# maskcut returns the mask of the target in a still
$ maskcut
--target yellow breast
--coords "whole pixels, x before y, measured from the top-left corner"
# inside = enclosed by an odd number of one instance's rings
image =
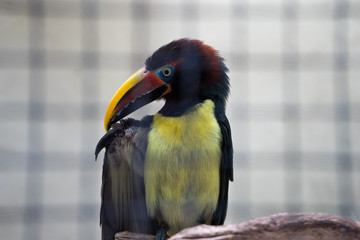
[[[202,103],[196,105],[182,116],[178,117],[166,117],[159,114],[155,115],[148,138],[148,146],[145,161],[145,179],[146,201],[149,214],[154,217],[161,217],[160,221],[165,222],[169,227],[169,234],[172,234],[184,228],[198,224],[200,219],[206,220],[210,220],[212,215],[216,208],[219,195],[220,174],[219,171],[221,152],[221,132],[214,114],[214,104],[211,100],[207,100]]]

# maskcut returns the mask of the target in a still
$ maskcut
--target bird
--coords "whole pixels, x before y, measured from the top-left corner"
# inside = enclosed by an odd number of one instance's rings
[[[113,239],[116,232],[126,231],[153,234],[159,240],[175,234],[185,228],[200,224],[221,225],[225,222],[228,203],[229,182],[233,180],[233,150],[230,125],[225,113],[230,87],[228,69],[218,51],[200,40],[183,38],[171,42],[162,46],[146,59],[145,65],[124,82],[110,101],[104,117],[104,127],[106,132],[97,145],[95,151],[96,159],[100,151],[105,148],[102,177],[100,220],[102,232],[102,239]],[[164,105],[156,114],[144,116],[140,121],[127,116],[131,113],[156,100],[164,99]]]

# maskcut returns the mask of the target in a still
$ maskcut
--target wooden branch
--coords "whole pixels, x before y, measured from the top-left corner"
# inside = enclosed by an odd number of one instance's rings
[[[202,225],[187,229],[185,229],[172,237],[171,240],[180,239],[223,239],[254,240],[317,240],[321,239],[325,240],[356,239],[360,239],[360,223],[346,218],[324,214],[299,214],[283,213],[255,219],[248,222],[224,226],[212,226]]]
[[[248,240],[336,240],[360,240],[360,222],[337,216],[317,213],[307,214],[282,213],[265,217],[257,218],[247,222],[223,226],[217,226],[201,225],[183,230],[168,240],[191,239],[196,239],[207,240],[212,239],[223,240],[227,239]],[[156,239],[151,235],[136,234],[127,232],[123,232],[117,234],[115,239]]]
[[[139,233],[135,233],[124,231],[125,232],[116,233],[115,236],[115,240],[128,240],[133,239],[140,240],[152,240],[156,238],[156,237],[152,235]]]

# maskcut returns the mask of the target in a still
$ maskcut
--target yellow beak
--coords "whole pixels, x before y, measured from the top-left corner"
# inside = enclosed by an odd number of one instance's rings
[[[105,131],[108,131],[113,123],[114,123],[138,109],[147,104],[165,95],[171,91],[171,87],[157,76],[154,72],[148,71],[144,68],[141,68],[130,77],[117,91],[111,100],[108,106],[105,116],[104,121],[104,125]]]

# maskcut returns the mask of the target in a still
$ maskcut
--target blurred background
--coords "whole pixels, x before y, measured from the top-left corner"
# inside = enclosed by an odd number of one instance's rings
[[[171,1],[161,0],[0,0],[0,238],[33,240],[50,239],[100,239],[99,217],[102,152],[98,161],[94,161],[95,146],[104,133],[103,119],[108,103],[117,89],[129,76],[143,65],[146,58],[160,46],[178,38],[187,37],[199,39],[219,50],[226,61],[232,86],[227,111],[232,127],[235,153],[235,182],[231,184],[227,224],[286,211],[295,212],[322,212],[339,215],[359,220],[360,214],[360,1],[356,0],[175,0]],[[146,114],[153,114],[162,106],[160,101],[136,112],[134,116],[138,118]]]

